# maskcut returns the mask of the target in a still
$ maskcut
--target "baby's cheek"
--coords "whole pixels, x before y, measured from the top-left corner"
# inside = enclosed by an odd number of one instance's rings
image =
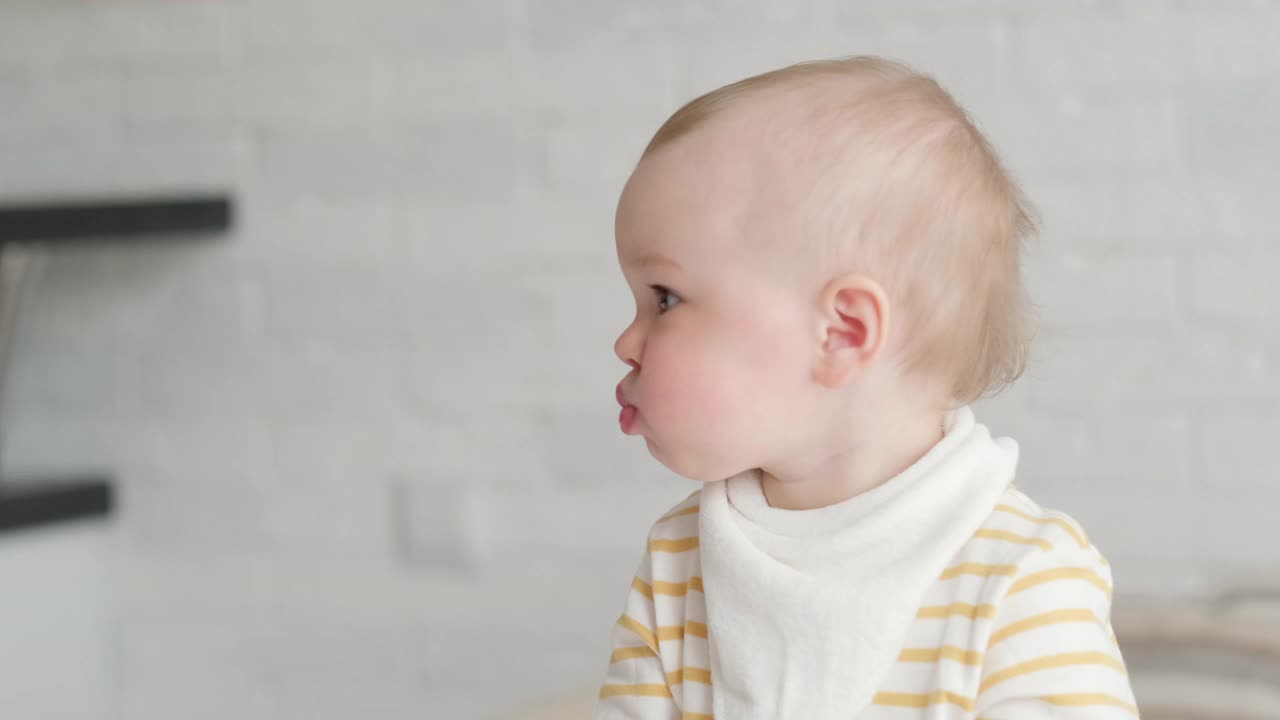
[[[690,422],[704,422],[719,415],[743,389],[734,387],[734,366],[707,347],[684,343],[679,349],[671,348],[672,352],[663,354],[661,358],[650,358],[662,362],[662,376],[653,378],[654,384],[646,388],[652,391],[651,401],[677,415],[676,420],[683,424]]]
[[[756,390],[752,385],[751,379],[743,374],[743,367],[740,359],[725,359],[717,358],[712,362],[707,362],[690,369],[688,377],[689,387],[682,401],[689,409],[689,416],[697,418],[698,422],[708,426],[708,430],[719,428],[726,429],[733,423]]]

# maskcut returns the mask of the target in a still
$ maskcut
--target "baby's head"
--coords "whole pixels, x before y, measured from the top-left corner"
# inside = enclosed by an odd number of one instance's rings
[[[656,458],[686,477],[710,481],[801,453],[841,452],[858,430],[913,415],[935,415],[1001,390],[1024,370],[1030,333],[1030,306],[1020,278],[1020,247],[1035,228],[1030,205],[968,116],[935,81],[891,60],[857,57],[793,65],[727,85],[685,104],[657,131],[624,188],[617,208],[615,232],[619,263],[638,303],[637,315],[614,344],[618,357],[635,369],[620,384],[624,431],[642,433]]]

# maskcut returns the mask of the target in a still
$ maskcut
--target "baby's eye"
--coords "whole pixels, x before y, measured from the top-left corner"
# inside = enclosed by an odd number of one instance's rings
[[[653,285],[649,286],[655,291],[659,299],[660,313],[661,313],[670,308],[662,308],[662,304],[661,300],[664,296],[668,296],[672,298],[677,298],[679,297],[665,287],[660,285]]]

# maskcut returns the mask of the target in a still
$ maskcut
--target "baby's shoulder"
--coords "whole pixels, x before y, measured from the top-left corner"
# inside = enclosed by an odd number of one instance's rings
[[[689,538],[696,538],[698,534],[698,515],[700,508],[700,502],[701,490],[695,490],[656,519],[650,527],[648,537],[651,544],[656,540],[683,540]]]
[[[991,564],[1022,566],[1044,560],[1045,556],[1090,560],[1106,566],[1107,561],[1093,544],[1081,523],[1069,513],[1057,509],[1044,507],[1011,483],[1001,496],[993,510],[970,540],[967,549]]]
[[[695,491],[660,516],[651,526],[648,534],[643,564],[646,578],[654,583],[652,592],[674,595],[686,595],[688,588],[701,589],[698,523],[699,493]]]

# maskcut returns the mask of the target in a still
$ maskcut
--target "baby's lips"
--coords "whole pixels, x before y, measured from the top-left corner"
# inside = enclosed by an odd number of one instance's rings
[[[621,410],[619,416],[619,423],[622,430],[625,434],[631,434],[633,429],[638,411],[636,407],[632,405],[626,405]]]

